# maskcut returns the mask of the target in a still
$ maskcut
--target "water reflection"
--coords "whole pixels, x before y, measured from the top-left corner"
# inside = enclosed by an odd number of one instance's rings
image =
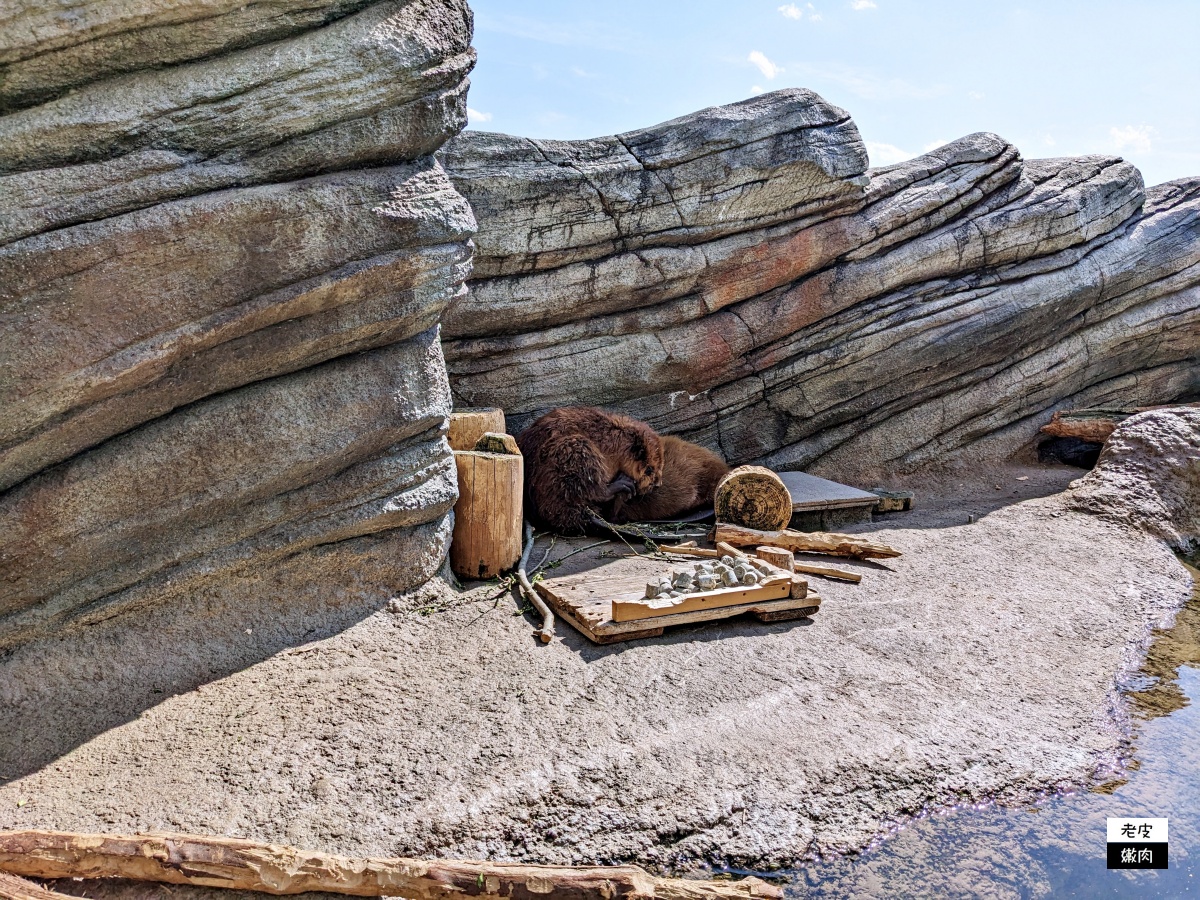
[[[1135,719],[1136,757],[1123,777],[1088,791],[1054,798],[1032,809],[989,808],[966,810],[920,820],[864,854],[814,865],[798,874],[786,890],[789,897],[914,897],[1079,898],[1182,897],[1200,895],[1200,715],[1200,667],[1200,581],[1197,592],[1171,629],[1156,634],[1139,680],[1128,687]],[[1108,816],[1167,817],[1170,821],[1170,868],[1166,870],[1108,871],[1105,858],[1106,820]]]

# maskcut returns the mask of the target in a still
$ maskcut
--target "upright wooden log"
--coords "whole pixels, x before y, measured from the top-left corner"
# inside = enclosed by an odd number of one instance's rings
[[[763,530],[776,530],[788,526],[792,515],[792,497],[780,477],[770,470],[759,466],[740,466],[729,472],[718,484],[715,492],[714,505],[717,521]]]
[[[395,896],[420,900],[460,900],[464,897],[530,898],[543,897],[559,900],[744,900],[782,897],[782,890],[753,877],[737,881],[695,881],[653,877],[637,866],[587,867],[545,866],[477,861],[350,858],[239,839],[173,834],[127,836],[36,831],[0,832],[0,871],[38,878],[118,878],[255,891],[277,895],[321,891],[354,896]]]
[[[765,531],[717,522],[713,540],[739,546],[766,545],[784,548],[796,552],[810,552],[863,559],[895,557],[901,555],[900,551],[884,544],[850,535],[818,532],[808,533],[789,530]]]
[[[455,506],[455,521],[450,553],[451,569],[460,577],[470,579],[489,579],[516,565],[522,554],[523,495],[523,456],[517,455],[469,451],[455,451],[460,496]]]
[[[449,420],[448,442],[453,450],[472,450],[483,435],[490,432],[502,434],[506,432],[506,425],[503,410],[498,408],[468,408],[452,411]]]

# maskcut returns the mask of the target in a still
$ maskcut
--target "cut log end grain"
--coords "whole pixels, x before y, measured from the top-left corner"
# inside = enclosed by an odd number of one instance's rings
[[[791,519],[794,504],[789,492],[780,477],[770,470],[759,466],[740,466],[728,473],[718,484],[715,492],[714,505],[717,521],[768,531],[781,529],[787,526]]]
[[[450,415],[447,438],[453,450],[472,450],[483,435],[487,433],[502,434],[506,432],[506,424],[503,410],[498,408],[467,408],[453,411]]]

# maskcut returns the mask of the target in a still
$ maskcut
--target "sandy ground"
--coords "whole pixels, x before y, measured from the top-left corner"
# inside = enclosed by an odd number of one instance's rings
[[[358,855],[442,855],[554,862],[627,861],[688,871],[705,862],[762,868],[792,864],[812,853],[861,847],[889,823],[932,806],[990,797],[1022,801],[1049,787],[1085,783],[1110,766],[1129,735],[1115,684],[1139,664],[1151,626],[1166,623],[1192,590],[1189,575],[1161,543],[1128,528],[1066,509],[1057,494],[1079,470],[1016,466],[993,470],[985,483],[915,480],[919,509],[857,528],[905,551],[885,565],[845,562],[865,573],[861,585],[817,581],[824,607],[813,619],[771,625],[738,620],[669,631],[660,638],[600,648],[559,622],[559,639],[543,647],[508,594],[493,603],[494,587],[459,595],[439,584],[378,609],[347,601],[279,616],[267,608],[166,608],[18,650],[0,663],[0,828],[38,827],[116,832],[176,830],[239,835]]]

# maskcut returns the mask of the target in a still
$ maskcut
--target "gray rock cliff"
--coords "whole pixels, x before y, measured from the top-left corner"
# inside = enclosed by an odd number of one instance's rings
[[[442,162],[479,217],[475,276],[445,314],[444,339],[453,390],[460,403],[504,406],[517,428],[557,404],[588,403],[626,412],[721,451],[731,463],[750,462],[866,478],[958,459],[1007,456],[1028,446],[1053,409],[1073,405],[1165,403],[1200,393],[1200,177],[1145,190],[1138,169],[1115,157],[1023,161],[1017,149],[996,135],[975,133],[908,162],[868,171],[864,146],[847,114],[806,90],[784,90],[614,138],[553,143],[465,131],[442,150]]]
[[[0,646],[170,597],[195,603],[233,583],[242,591],[271,592],[275,574],[303,565],[308,583],[391,595],[428,580],[442,559],[456,480],[443,434],[450,398],[436,325],[470,270],[472,212],[431,154],[465,125],[466,76],[472,66],[471,15],[464,0],[315,3],[285,0],[247,6],[215,0],[201,8],[134,1],[86,6],[69,23],[39,3],[21,3],[7,12],[0,47],[0,459]]]

